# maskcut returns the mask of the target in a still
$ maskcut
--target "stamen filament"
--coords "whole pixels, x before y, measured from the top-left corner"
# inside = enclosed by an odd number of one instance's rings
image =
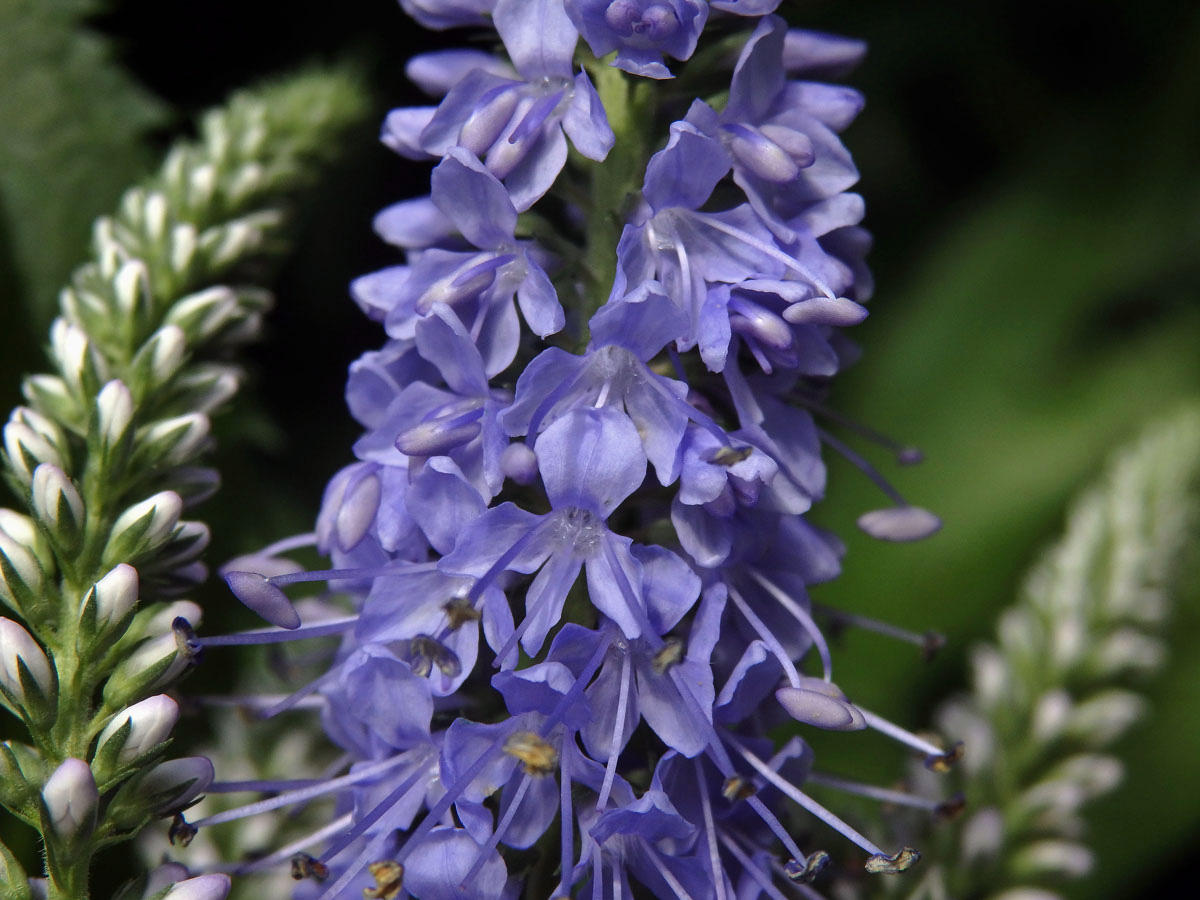
[[[943,749],[859,706],[858,707],[869,727],[927,756],[940,757],[947,752]]]
[[[777,639],[753,611],[735,588],[729,586],[728,595],[759,636],[760,640],[769,648],[780,664],[792,687],[800,688],[801,683],[800,676],[796,670],[793,662]]]
[[[701,799],[701,803],[710,869],[716,891],[716,900],[726,900],[727,896],[725,880],[721,864],[710,798],[705,781],[701,762],[698,757],[693,760],[693,766],[697,781],[698,793]]]
[[[202,647],[272,644],[333,635],[350,629],[358,622],[358,615],[349,617],[323,621],[289,630],[277,628],[258,629],[226,635],[221,635],[196,639],[197,643]]]
[[[294,535],[271,544],[254,554],[260,556],[271,557],[297,549],[315,546],[317,542],[317,536],[315,532]]]
[[[822,773],[811,772],[806,780],[810,783],[887,803],[926,810],[932,812],[938,808],[939,802],[902,791],[889,789],[861,783]]]
[[[863,457],[847,445],[819,426],[817,430],[820,439],[841,455],[862,472],[890,499],[898,506],[907,507],[908,503],[902,495]]]
[[[741,864],[744,871],[774,900],[789,900],[778,889],[771,880],[756,866],[751,858],[737,846],[736,842],[723,833],[718,836],[721,842],[734,856]]]
[[[696,218],[705,225],[729,236],[760,252],[777,260],[787,268],[803,277],[829,299],[834,300],[838,297],[825,282],[793,258],[776,247],[768,245],[746,232],[727,224],[712,216],[700,214]]]
[[[731,736],[726,736],[729,742],[760,774],[804,809],[842,834],[871,855],[887,855],[869,840],[846,822],[805,794],[769,767],[756,754],[744,747]]]
[[[213,871],[227,871],[237,875],[249,874],[269,868],[290,858],[295,854],[320,843],[347,828],[352,823],[353,813],[346,813],[329,824],[275,851],[269,855],[238,866],[222,867]]]
[[[604,778],[598,797],[596,807],[597,811],[603,811],[607,805],[616,772],[616,766],[620,753],[627,708],[631,667],[629,653],[625,652],[622,656],[618,703]]]
[[[803,626],[815,646],[822,663],[824,681],[832,681],[832,661],[830,649],[822,632],[807,610],[797,603],[776,585],[756,570],[750,569],[749,573],[776,601]]]

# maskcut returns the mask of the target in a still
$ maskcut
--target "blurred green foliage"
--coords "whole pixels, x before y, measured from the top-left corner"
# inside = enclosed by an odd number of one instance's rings
[[[1111,448],[1200,386],[1200,117],[1200,14],[1172,0],[1127,4],[1109,0],[1013,0],[967,8],[946,0],[802,0],[782,7],[793,23],[867,38],[872,53],[851,80],[870,101],[846,138],[859,163],[877,248],[872,261],[879,284],[870,319],[856,330],[864,358],[836,385],[831,404],[926,451],[926,463],[903,471],[874,456],[909,499],[944,516],[944,532],[919,546],[883,546],[855,533],[853,519],[884,501],[850,466],[834,461],[820,521],[848,539],[845,576],[815,593],[817,600],[948,635],[950,647],[924,668],[912,648],[865,633],[847,633],[838,654],[838,681],[863,704],[916,728],[926,723],[936,700],[962,684],[962,656],[972,640],[989,634],[1038,547],[1058,531],[1066,500],[1095,474]],[[153,0],[109,0],[104,18],[80,25],[90,2],[0,0],[0,292],[5,353],[0,356],[0,394],[14,401],[18,372],[37,364],[16,336],[32,321],[40,335],[53,290],[80,257],[87,225],[146,162],[146,129],[218,99],[231,88],[312,57],[351,55],[367,68],[386,105],[420,102],[401,77],[407,55],[461,39],[419,33],[389,0],[359,0],[336,10],[317,0],[212,1],[186,19]],[[421,192],[427,171],[372,145],[370,126],[346,147],[347,163],[322,191],[277,284],[280,307],[253,368],[255,400],[217,428],[226,489],[205,511],[215,530],[214,561],[310,526],[324,478],[348,457],[356,429],[340,403],[345,364],[383,339],[345,296],[348,279],[397,259],[368,229],[372,213],[390,201]],[[1200,599],[1193,583],[1189,601],[1179,604],[1169,670],[1152,689],[1153,717],[1128,740],[1128,785],[1097,808],[1091,838],[1101,862],[1097,873],[1077,886],[1076,897],[1170,896],[1169,877],[1200,838],[1200,772],[1192,760],[1200,740],[1200,661],[1188,651],[1200,632]],[[902,771],[898,751],[873,735],[826,735],[817,746],[825,768],[888,782]],[[209,631],[252,621],[217,586],[209,587]],[[216,666],[194,676],[218,690],[230,666]],[[89,26],[116,39],[106,49]]]

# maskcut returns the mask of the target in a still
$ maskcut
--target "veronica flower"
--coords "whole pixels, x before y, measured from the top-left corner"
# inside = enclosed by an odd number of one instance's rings
[[[452,87],[437,111],[427,118],[422,114],[389,118],[388,132],[396,147],[410,156],[412,147],[432,156],[444,156],[457,146],[481,158],[492,175],[503,181],[517,210],[526,210],[548,191],[567,160],[567,135],[579,153],[590,159],[603,160],[615,141],[603,107],[585,71],[573,75],[573,51],[579,35],[564,11],[561,0],[497,0],[492,20],[512,60],[515,72],[505,76],[490,66],[473,69]],[[441,64],[460,72],[459,58],[426,58],[426,71]],[[427,81],[446,83],[450,78],[425,75]]]
[[[691,57],[708,17],[709,7],[746,16],[759,16],[771,12],[778,6],[779,0],[685,0],[566,0],[567,11],[596,56],[601,58],[616,49],[617,55],[613,65],[631,74],[660,79],[673,77],[662,61],[664,54],[683,61]]]
[[[472,575],[480,579],[473,590],[479,590],[502,569],[526,573],[539,572],[525,595],[525,616],[513,635],[529,653],[535,654],[561,616],[566,596],[582,567],[586,569],[591,604],[614,621],[631,639],[649,629],[644,599],[637,594],[638,564],[631,552],[632,540],[613,534],[605,523],[616,507],[639,487],[645,475],[646,461],[636,429],[626,416],[608,407],[575,410],[555,422],[539,436],[534,447],[551,512],[538,516],[507,502],[489,510],[464,530],[454,550],[438,564],[445,573]],[[507,647],[497,654],[506,657]]]

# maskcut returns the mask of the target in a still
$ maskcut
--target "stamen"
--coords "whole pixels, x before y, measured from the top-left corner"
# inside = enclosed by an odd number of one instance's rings
[[[892,452],[895,456],[897,463],[904,466],[918,464],[923,461],[923,453],[919,448],[902,444],[882,433],[810,397],[801,395],[795,399],[799,404],[872,442]]]
[[[317,546],[317,536],[315,532],[309,532],[292,536],[275,542],[260,550],[254,555],[271,557],[297,549]]]
[[[814,287],[830,299],[837,299],[837,296],[825,282],[795,259],[774,246],[770,246],[746,232],[723,222],[710,215],[696,214],[695,218],[709,227],[721,232],[778,261],[787,268],[803,277]]]
[[[835,625],[851,625],[908,643],[920,647],[925,661],[930,661],[946,643],[945,637],[938,632],[928,631],[918,634],[891,623],[817,604],[815,609],[824,615],[828,616]]]
[[[319,622],[308,626],[302,626],[292,629],[279,628],[257,629],[226,635],[222,635],[195,639],[198,646],[205,647],[267,644],[280,643],[337,634],[352,629],[358,620],[358,616],[353,616]]]
[[[863,708],[859,707],[869,727],[925,755],[927,767],[933,768],[934,764],[930,760],[945,761],[936,764],[945,765],[947,769],[962,756],[961,741],[948,751],[939,747]]]
[[[348,831],[340,835],[339,839],[324,850],[321,856],[322,861],[328,862],[354,843],[360,836],[364,834],[391,810],[397,803],[403,797],[424,779],[429,777],[428,765],[430,761],[428,756],[419,760],[411,774],[407,777],[381,801],[377,804]],[[404,755],[393,759],[404,759]]]
[[[811,814],[839,832],[873,856],[887,856],[877,846],[847,823],[809,797],[769,767],[754,753],[740,744],[732,735],[726,735],[726,739],[762,776]],[[804,854],[796,854],[797,858],[802,858]]]
[[[476,875],[488,859],[488,854],[496,847],[511,824],[530,786],[532,777],[527,771],[521,780],[516,791],[503,816],[487,841],[480,848],[470,868],[459,884],[459,888],[464,888],[471,883]]]
[[[325,826],[283,847],[269,855],[234,867],[218,867],[215,871],[228,871],[238,875],[248,874],[270,868],[290,858],[306,848],[320,843],[332,836],[345,830],[352,821],[353,813],[347,813]]]
[[[395,900],[399,895],[403,887],[404,866],[392,861],[380,861],[369,865],[367,869],[376,882],[376,887],[363,889],[363,896],[369,900]]]
[[[734,602],[736,606],[778,661],[791,686],[799,689],[801,678],[795,667],[793,662],[776,637],[753,611],[735,588],[728,586],[728,595]]]
[[[841,455],[864,474],[890,499],[899,507],[905,507],[910,506],[902,495],[886,480],[878,470],[854,450],[822,428],[818,427],[817,431],[821,440]]]
[[[756,789],[751,782],[740,775],[734,775],[726,779],[722,786],[722,795],[728,802],[733,803],[743,799],[747,799],[755,795]]]
[[[765,874],[756,866],[751,858],[743,851],[737,845],[730,837],[723,833],[718,836],[721,842],[734,856],[741,864],[743,869],[772,900],[788,900]]]
[[[327,879],[329,874],[328,866],[322,863],[314,857],[304,852],[298,852],[291,859],[290,871],[292,879],[298,881],[312,879],[321,882]]]
[[[597,811],[603,811],[607,805],[616,772],[617,761],[621,752],[627,708],[631,669],[629,652],[622,654],[618,702],[605,774],[596,804]]]
[[[925,766],[932,771],[942,774],[946,773],[958,763],[964,755],[965,747],[963,741],[957,741],[946,751],[928,756],[924,762]]]
[[[716,891],[718,900],[726,900],[727,895],[724,875],[721,864],[710,798],[704,776],[700,759],[698,757],[693,760],[699,795],[701,799],[702,812],[711,873]]]
[[[476,608],[471,600],[464,596],[456,596],[443,605],[448,620],[448,630],[453,633],[469,622],[481,621],[482,617],[482,612]]]
[[[573,749],[575,737],[573,732],[568,732],[563,739],[561,762],[560,791],[560,880],[554,895],[569,895],[574,881],[570,879],[574,868],[571,864],[573,856],[574,819],[570,772],[571,764],[569,756]]]
[[[685,651],[684,642],[679,637],[672,636],[665,639],[663,646],[652,656],[652,668],[655,674],[661,676],[684,659]]]
[[[822,662],[823,678],[828,682],[832,677],[832,660],[829,648],[823,634],[807,610],[791,598],[781,589],[756,570],[750,569],[749,573],[778,603],[802,625],[812,641]]]
[[[537,733],[529,731],[519,731],[509,736],[504,744],[503,750],[520,761],[527,775],[538,776],[546,776],[554,772],[558,762],[558,754],[555,748]]]
[[[822,773],[811,772],[806,780],[809,783],[823,786],[886,803],[935,812],[941,804],[937,801],[902,791],[889,789],[861,783]]]
[[[642,841],[645,851],[643,858],[648,859],[654,866],[660,875],[670,888],[678,900],[694,900],[661,859],[658,851],[652,843],[643,838]]]
[[[188,823],[182,813],[178,813],[174,817],[168,831],[168,839],[171,846],[188,847],[198,832],[196,825]]]
[[[920,860],[920,852],[907,846],[894,855],[879,854],[871,857],[865,865],[866,871],[871,874],[897,874],[905,871]]]
[[[391,758],[363,767],[357,771],[325,782],[281,793],[275,797],[266,799],[246,806],[214,814],[193,823],[194,827],[206,827],[253,816],[327,794],[336,792],[373,777],[394,767],[405,760],[403,756]]]
[[[406,562],[382,567],[369,567],[350,569],[338,569],[306,571],[271,577],[267,581],[278,587],[305,582],[347,580],[355,581],[391,577],[396,577],[436,570],[437,562],[417,563]]]
[[[810,883],[828,864],[830,859],[829,854],[824,851],[816,851],[803,860],[790,859],[784,866],[785,875],[793,884]]]
[[[410,650],[412,657],[411,667],[413,672],[420,677],[427,676],[434,665],[446,678],[455,678],[462,673],[461,661],[454,652],[431,636],[426,634],[419,634],[410,640]]]
[[[706,461],[712,464],[731,467],[747,459],[753,453],[754,447],[746,445],[741,447],[723,446],[712,452],[708,457]]]

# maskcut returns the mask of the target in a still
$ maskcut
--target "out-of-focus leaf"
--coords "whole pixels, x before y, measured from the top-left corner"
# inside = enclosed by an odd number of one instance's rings
[[[163,104],[135,83],[113,60],[105,40],[85,27],[83,18],[98,11],[97,0],[1,0],[0,5],[0,167],[0,206],[6,219],[4,235],[10,242],[8,261],[12,266],[0,287],[24,300],[32,334],[41,334],[54,311],[57,293],[86,247],[89,225],[96,215],[113,204],[123,188],[146,170],[149,158],[141,137],[164,118]]]

